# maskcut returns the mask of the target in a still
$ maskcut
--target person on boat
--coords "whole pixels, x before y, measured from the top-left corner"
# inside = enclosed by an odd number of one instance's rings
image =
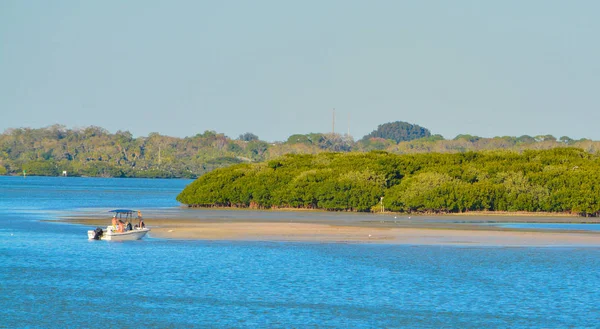
[[[137,214],[137,218],[139,221],[139,223],[137,227],[140,229],[141,229],[145,228],[145,224],[143,220],[142,214],[140,210],[138,210]]]
[[[112,219],[112,226],[115,231],[117,228],[117,219],[116,214],[115,214]]]
[[[125,224],[122,220],[118,220],[118,227],[117,232],[119,233],[123,233],[124,231],[124,224]]]

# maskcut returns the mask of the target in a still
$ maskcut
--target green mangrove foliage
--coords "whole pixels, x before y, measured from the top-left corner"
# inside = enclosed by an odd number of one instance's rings
[[[441,213],[479,211],[516,211],[573,213],[596,216],[600,210],[600,156],[575,148],[555,148],[548,150],[527,150],[520,153],[512,151],[491,151],[450,154],[437,153],[398,155],[380,151],[364,153],[322,153],[314,155],[289,154],[271,161],[254,164],[240,164],[218,169],[199,178],[183,190],[177,197],[178,202],[192,206],[220,207],[279,208],[305,208],[344,211],[379,211],[382,206],[389,211]]]

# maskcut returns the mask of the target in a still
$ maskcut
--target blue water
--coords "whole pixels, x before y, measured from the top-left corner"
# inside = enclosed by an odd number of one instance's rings
[[[594,223],[530,223],[507,223],[505,224],[495,224],[493,225],[506,228],[529,229],[557,230],[563,230],[586,231],[600,231],[600,224]]]
[[[87,227],[43,221],[73,210],[124,208],[178,208],[175,196],[190,181],[170,180],[77,178],[0,177],[0,328],[135,327],[184,328],[200,327],[253,328],[598,328],[600,323],[600,248],[517,248],[300,243],[177,241],[150,238],[129,242],[87,241]]]

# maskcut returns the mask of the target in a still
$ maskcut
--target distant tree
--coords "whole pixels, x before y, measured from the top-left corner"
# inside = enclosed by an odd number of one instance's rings
[[[291,144],[312,144],[312,142],[308,136],[309,135],[295,134],[293,135],[292,135],[287,139],[286,143]]]
[[[539,136],[535,136],[535,140],[539,142],[546,141],[556,141],[556,138],[554,136],[550,135],[537,135]]]
[[[475,142],[481,139],[481,137],[477,136],[475,136],[467,134],[458,134],[454,139],[454,140],[458,140],[462,139],[471,142]]]
[[[535,138],[532,137],[528,135],[523,135],[517,138],[517,143],[524,144],[529,144],[534,143],[536,142]]]
[[[202,134],[197,134],[196,137],[207,138],[213,138],[217,135],[216,131],[212,130],[207,130]]]
[[[381,138],[375,137],[373,137],[366,140],[363,139],[360,143],[363,149],[367,151],[374,150],[384,150],[391,146],[395,144],[392,140]]]
[[[374,137],[394,140],[397,143],[404,141],[408,141],[431,136],[431,132],[427,129],[419,126],[411,124],[406,122],[396,121],[397,122],[386,123],[378,126],[378,129],[363,137],[363,141],[367,140]]]
[[[574,141],[574,140],[567,136],[564,136],[560,137],[559,141],[563,143],[568,144],[568,145],[573,143]]]
[[[89,127],[88,127],[83,130],[83,134],[87,137],[104,136],[109,134],[108,130],[107,130],[104,128],[96,126],[91,126]]]
[[[327,135],[320,133],[311,133],[307,134],[295,134],[290,136],[286,142],[288,144],[298,144],[315,145],[319,145],[325,141],[328,137]]]
[[[259,137],[253,133],[247,132],[247,133],[239,135],[238,140],[245,141],[247,142],[259,140]]]
[[[54,162],[46,161],[31,161],[23,166],[23,170],[27,172],[29,175],[46,176],[58,176],[58,170]]]
[[[118,130],[115,134],[115,135],[120,142],[131,142],[133,139],[133,135],[128,131],[124,131]]]
[[[325,139],[326,139],[326,135],[321,133],[308,133],[307,136],[312,144],[314,145],[318,145],[320,143]]]
[[[250,158],[255,161],[263,161],[264,159],[265,154],[269,146],[266,142],[256,140],[248,143],[248,145],[247,149],[250,153]]]
[[[52,138],[61,139],[67,136],[67,130],[65,126],[60,124],[55,124],[44,129],[49,132],[49,137]]]
[[[233,141],[229,141],[227,148],[227,151],[235,153],[239,153],[243,152],[243,151],[242,147]]]
[[[440,141],[444,141],[445,140],[443,136],[439,134],[434,134],[436,135],[432,135],[425,137],[423,137],[419,140],[423,141],[432,142]]]
[[[339,134],[330,133],[332,134],[323,135],[318,144],[321,149],[337,152],[347,152],[351,151],[353,142],[350,137],[346,137]]]

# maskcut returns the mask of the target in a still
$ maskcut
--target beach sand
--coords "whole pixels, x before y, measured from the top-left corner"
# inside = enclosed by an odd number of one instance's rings
[[[468,219],[463,222],[455,218],[430,221],[407,220],[403,221],[387,220],[357,221],[348,222],[331,220],[317,223],[308,221],[294,222],[275,219],[240,218],[220,220],[195,218],[182,216],[181,218],[144,218],[151,231],[148,235],[153,238],[189,240],[269,241],[340,243],[373,243],[419,245],[508,246],[512,247],[525,246],[600,246],[600,232],[508,229],[490,225],[481,225],[481,220],[471,223]],[[108,224],[106,218],[70,217],[62,221],[96,227],[104,227]],[[519,222],[513,218],[507,220],[494,218],[494,222]],[[580,221],[576,219],[568,221]]]

